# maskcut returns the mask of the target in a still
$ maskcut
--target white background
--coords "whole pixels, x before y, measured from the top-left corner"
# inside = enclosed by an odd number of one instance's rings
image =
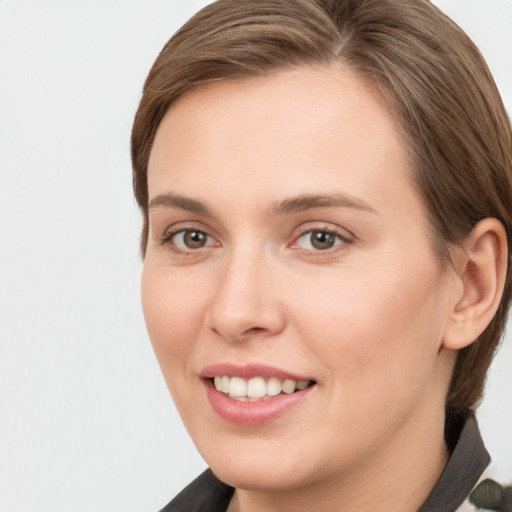
[[[177,417],[147,338],[139,302],[140,259],[138,255],[139,215],[132,196],[129,154],[129,131],[144,79],[156,55],[173,32],[207,0],[0,0],[0,449],[0,512],[155,512],[204,467]],[[488,60],[510,113],[512,109],[512,0],[438,0],[438,4],[472,36]],[[504,482],[512,481],[512,341],[509,336],[489,378],[487,397],[479,412],[483,433],[494,460],[488,474]]]

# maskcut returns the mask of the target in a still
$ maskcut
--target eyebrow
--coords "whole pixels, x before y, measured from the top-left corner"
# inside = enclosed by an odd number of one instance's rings
[[[336,193],[327,195],[298,195],[273,204],[269,211],[272,216],[277,216],[291,214],[305,211],[317,208],[330,208],[334,207],[348,208],[377,214],[376,210],[367,203],[361,200],[342,193]],[[149,203],[149,209],[163,206],[166,207],[183,210],[202,215],[212,216],[211,212],[206,205],[197,200],[182,196],[170,193],[156,195]]]
[[[272,206],[271,211],[271,215],[279,215],[290,214],[309,210],[310,209],[336,207],[347,208],[364,211],[376,214],[376,210],[364,201],[342,193],[335,193],[327,195],[301,195],[289,198]]]
[[[211,215],[210,210],[202,203],[196,200],[182,196],[177,195],[170,193],[163,194],[159,194],[152,199],[149,204],[149,209],[152,209],[161,206],[184,210],[203,215]]]

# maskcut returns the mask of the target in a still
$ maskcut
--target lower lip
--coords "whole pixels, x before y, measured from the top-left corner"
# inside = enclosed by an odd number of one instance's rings
[[[266,399],[255,402],[245,402],[232,399],[216,389],[210,380],[205,380],[206,393],[210,404],[215,412],[221,417],[228,422],[242,425],[260,425],[271,421],[281,416],[302,402],[309,394],[315,386],[311,386],[303,390],[288,394],[282,394]]]

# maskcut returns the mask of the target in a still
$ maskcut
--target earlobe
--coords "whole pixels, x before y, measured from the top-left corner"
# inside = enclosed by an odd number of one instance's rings
[[[499,305],[505,284],[508,250],[505,230],[501,222],[493,218],[486,218],[476,225],[465,240],[462,249],[465,256],[458,272],[462,285],[462,293],[456,302],[447,326],[443,340],[443,347],[454,350],[458,350],[467,346],[477,339],[491,321]]]

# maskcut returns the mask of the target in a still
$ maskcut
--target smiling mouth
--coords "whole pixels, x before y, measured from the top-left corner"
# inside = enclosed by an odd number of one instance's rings
[[[249,379],[245,379],[240,377],[231,377],[225,376],[216,376],[210,379],[217,391],[221,392],[233,400],[247,402],[256,402],[269,399],[282,394],[291,394],[305,389],[314,385],[316,382],[309,380],[298,380],[288,379],[282,380],[276,377],[272,377],[268,379],[261,377],[254,377]]]

